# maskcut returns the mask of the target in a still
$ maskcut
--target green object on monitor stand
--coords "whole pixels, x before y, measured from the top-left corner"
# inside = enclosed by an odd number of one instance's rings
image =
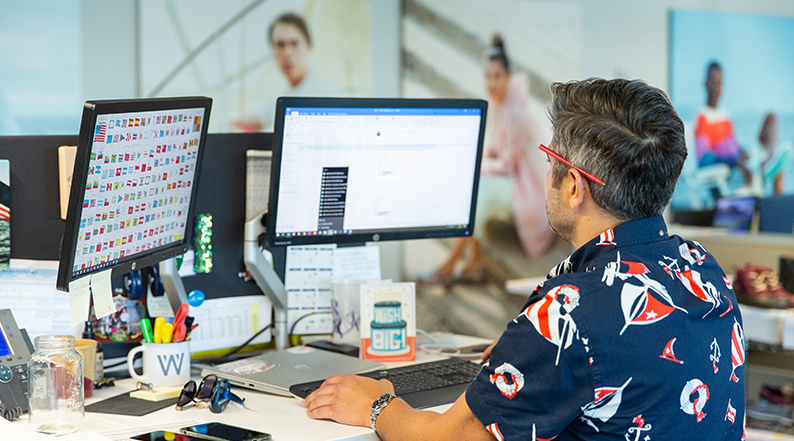
[[[197,273],[211,273],[213,264],[212,257],[212,247],[211,243],[212,229],[212,214],[198,214],[196,222],[195,247],[195,254],[194,271]]]

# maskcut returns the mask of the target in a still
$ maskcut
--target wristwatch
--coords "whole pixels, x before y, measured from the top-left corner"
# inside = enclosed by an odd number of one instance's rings
[[[373,402],[371,409],[370,421],[370,425],[373,431],[377,432],[376,425],[376,421],[379,415],[385,408],[397,395],[387,393],[382,395]]]

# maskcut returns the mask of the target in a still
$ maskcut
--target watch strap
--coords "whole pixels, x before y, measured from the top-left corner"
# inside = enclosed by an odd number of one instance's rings
[[[377,434],[376,423],[377,419],[380,414],[385,408],[397,395],[387,393],[382,395],[374,401],[371,408],[370,419],[370,426]]]

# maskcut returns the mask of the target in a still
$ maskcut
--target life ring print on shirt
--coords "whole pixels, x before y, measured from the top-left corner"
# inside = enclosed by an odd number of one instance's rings
[[[680,399],[681,410],[690,415],[696,415],[697,419],[698,423],[707,415],[702,411],[709,398],[710,393],[708,387],[700,379],[691,379],[683,388]],[[692,396],[693,392],[698,394],[693,401]]]
[[[511,399],[524,387],[524,376],[520,371],[510,364],[506,362],[494,370],[496,372],[489,377],[492,384],[495,384],[502,394],[509,399]],[[508,375],[510,380],[508,383]]]

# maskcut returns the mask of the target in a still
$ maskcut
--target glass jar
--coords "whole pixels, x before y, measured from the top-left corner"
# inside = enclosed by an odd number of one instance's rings
[[[82,427],[84,416],[83,359],[75,349],[75,338],[70,335],[42,335],[34,339],[35,352],[31,356],[28,362],[29,394],[29,423],[32,429],[36,431],[57,436],[76,432]]]

